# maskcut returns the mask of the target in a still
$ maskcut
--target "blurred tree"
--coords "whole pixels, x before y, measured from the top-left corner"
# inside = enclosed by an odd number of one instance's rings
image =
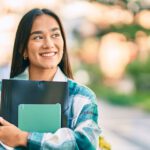
[[[149,93],[150,89],[150,81],[149,83],[150,79],[150,58],[148,59],[144,62],[143,62],[138,59],[134,61],[130,64],[128,65],[127,70],[126,70],[129,75],[132,76],[133,79],[135,83],[137,91],[142,91],[146,92],[147,90]]]
[[[148,0],[90,0],[88,1],[95,2],[93,1],[98,2],[110,5],[119,5],[130,10],[135,13],[139,12],[141,10],[145,9],[149,9],[150,7],[150,1]]]
[[[118,24],[118,26],[114,26],[114,25],[109,28],[108,28],[104,30],[99,29],[96,36],[99,38],[104,35],[110,32],[115,32],[124,34],[128,39],[133,40],[134,40],[136,35],[137,31],[142,31],[149,35],[150,35],[150,30],[144,28],[136,24],[133,24],[129,25],[123,25],[119,26]]]

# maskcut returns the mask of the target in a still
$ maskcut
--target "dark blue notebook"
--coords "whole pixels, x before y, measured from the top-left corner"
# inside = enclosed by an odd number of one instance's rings
[[[66,82],[43,81],[38,81],[22,80],[18,80],[4,79],[6,80],[2,80],[1,103],[0,110],[0,116],[1,116],[8,121],[13,124],[17,126],[18,126],[18,106],[21,104],[53,104],[60,103],[61,105],[61,116],[62,120],[61,122],[61,126],[64,127],[66,126],[66,117],[64,113],[64,110],[68,108],[64,108],[66,101],[68,98],[68,83]]]

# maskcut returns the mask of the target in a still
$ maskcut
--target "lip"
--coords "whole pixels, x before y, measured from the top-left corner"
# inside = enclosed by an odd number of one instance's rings
[[[45,57],[52,57],[56,55],[58,53],[56,51],[52,51],[50,52],[43,52],[39,53],[40,56]]]

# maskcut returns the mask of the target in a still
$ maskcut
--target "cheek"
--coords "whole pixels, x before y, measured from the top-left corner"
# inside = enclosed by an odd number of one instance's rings
[[[63,51],[64,47],[64,42],[62,37],[58,42],[60,50]]]
[[[60,48],[60,52],[61,58],[63,56],[64,50],[64,46],[65,45],[61,44]]]
[[[29,41],[28,47],[28,51],[31,52],[36,50],[40,45],[38,43],[30,42]]]
[[[38,48],[41,46],[38,44],[37,44],[30,42],[28,45],[28,50],[27,48],[28,54],[28,56],[31,57],[36,56],[38,52]]]
[[[35,50],[31,49],[33,50],[29,49],[31,50],[28,50],[28,57],[30,62],[34,62],[38,57],[38,55]]]
[[[59,55],[62,57],[64,49],[64,44],[63,40],[61,40],[57,41],[57,45],[56,43],[57,47],[58,51],[59,51]]]
[[[29,59],[33,59],[38,56],[35,55],[37,55],[36,52],[31,51],[33,52],[31,52],[30,50],[29,55]]]

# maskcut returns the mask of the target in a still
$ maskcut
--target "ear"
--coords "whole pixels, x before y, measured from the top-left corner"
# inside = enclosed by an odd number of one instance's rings
[[[27,52],[26,48],[23,54],[24,61],[25,60],[26,60],[28,56]]]

